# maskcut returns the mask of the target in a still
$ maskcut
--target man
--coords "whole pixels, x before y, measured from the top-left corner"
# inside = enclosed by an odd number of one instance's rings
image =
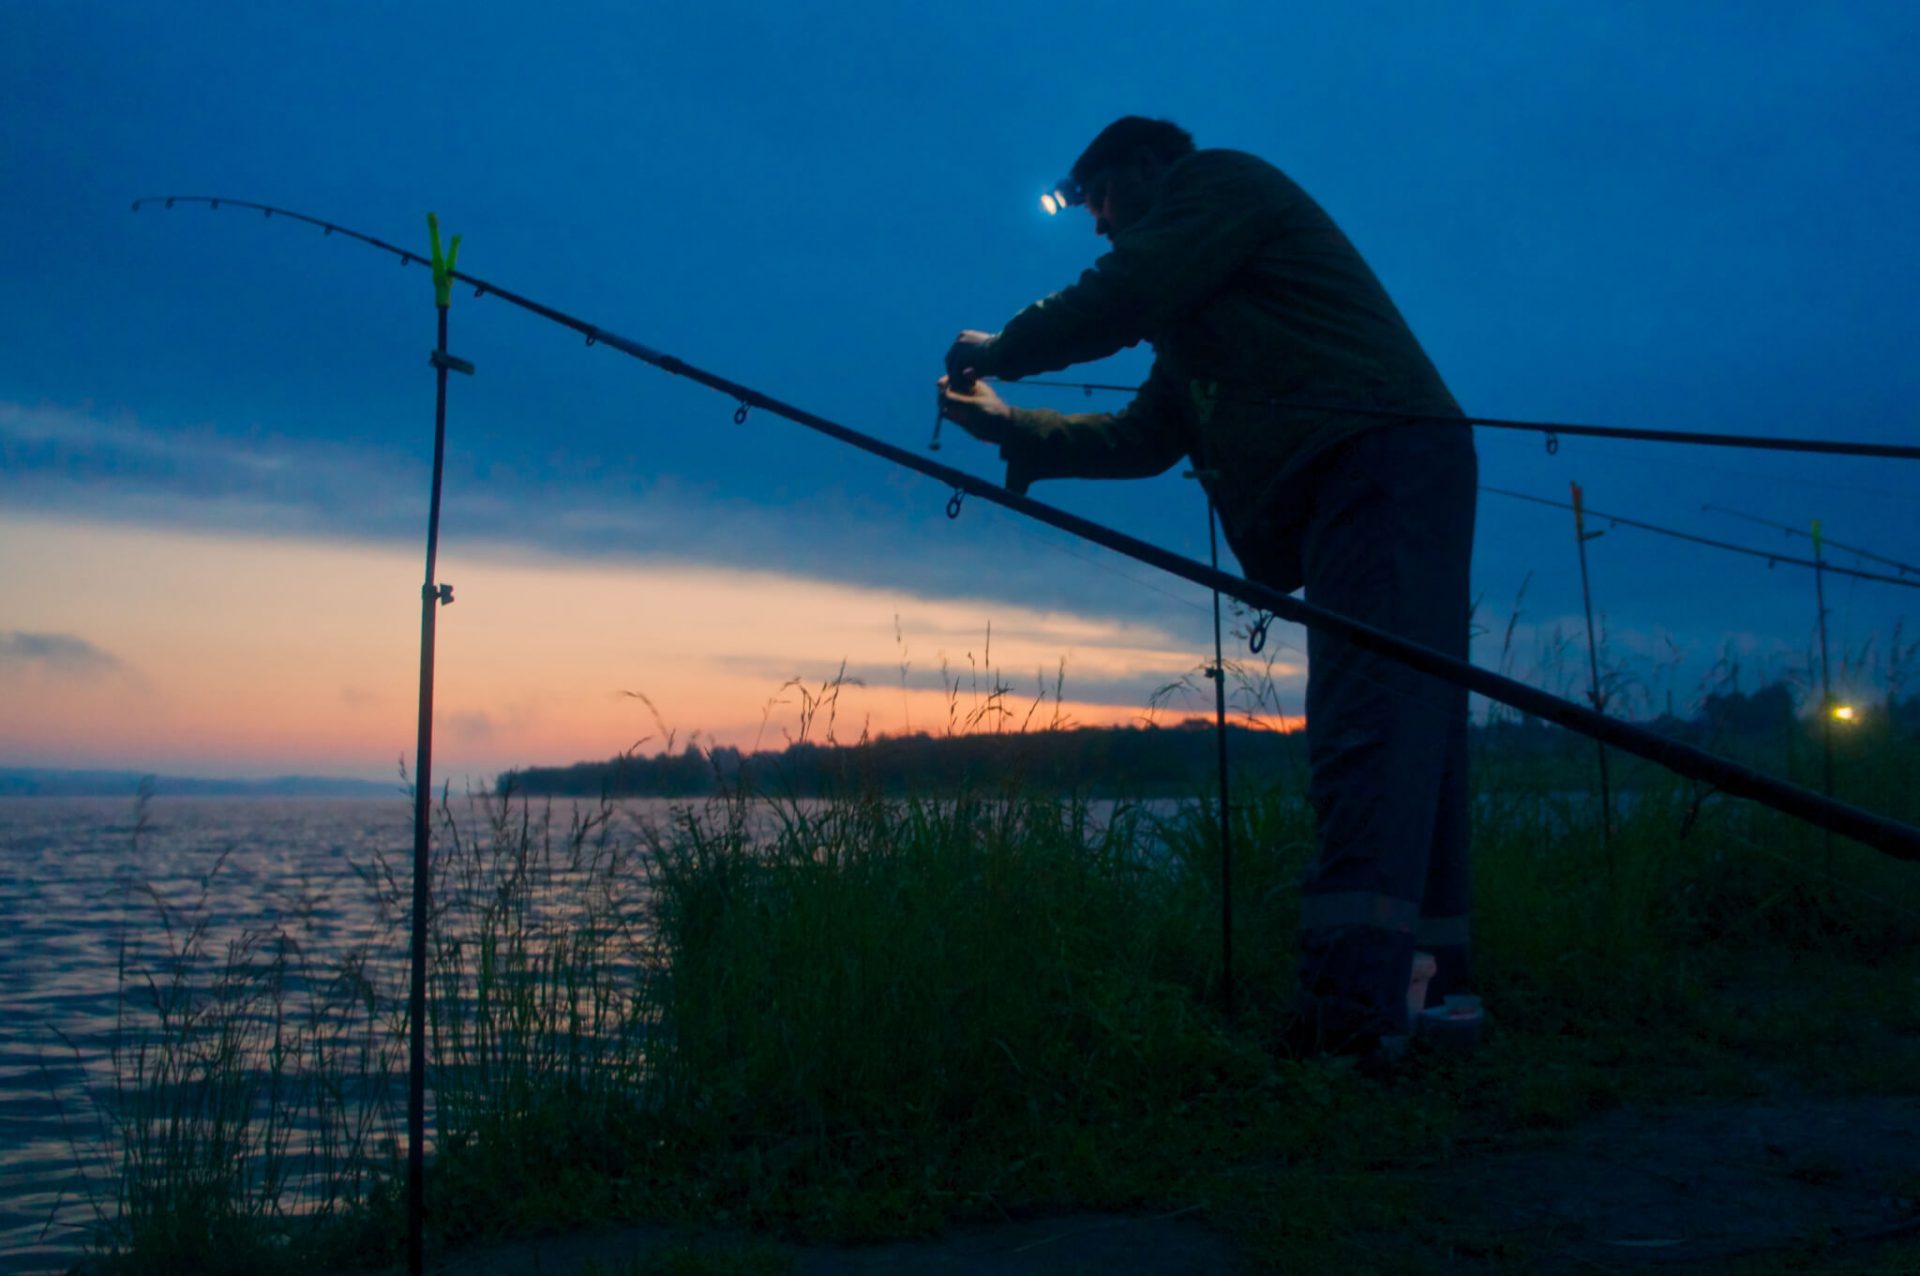
[[[1477,475],[1470,430],[1441,378],[1362,257],[1318,205],[1279,170],[1248,153],[1196,149],[1186,131],[1169,122],[1126,116],[1103,130],[1074,164],[1063,202],[1083,201],[1112,247],[1074,284],[1020,311],[996,334],[961,332],[939,388],[942,415],[1001,450],[1013,491],[1045,478],[1151,476],[1188,457],[1217,506],[1230,545],[1250,578],[1375,625],[1463,660],[1468,655],[1469,568]],[[1428,1000],[1463,990],[1469,981],[1466,692],[1314,631],[1308,638],[1307,730],[1319,856],[1302,888],[1301,981],[1292,1045],[1368,1055],[1409,1032],[1408,995],[1416,948],[1438,959]],[[1010,407],[977,377],[1013,380],[1108,356],[1145,339],[1156,361],[1133,401],[1119,413],[1073,415]],[[1345,405],[1407,412],[1406,420],[1338,412]]]

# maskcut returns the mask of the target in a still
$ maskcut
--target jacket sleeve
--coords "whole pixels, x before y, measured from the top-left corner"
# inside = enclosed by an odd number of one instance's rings
[[[1179,406],[1171,380],[1157,365],[1126,408],[1111,414],[1065,414],[1045,409],[1014,409],[1011,433],[1001,443],[1001,454],[1008,464],[1006,488],[1023,495],[1034,480],[1057,478],[1142,478],[1164,472],[1189,451],[1183,436]]]
[[[1168,171],[1166,187],[1142,221],[1115,236],[1113,247],[1072,285],[1024,309],[990,342],[977,366],[982,373],[1012,379],[1048,372],[1110,355],[1163,329],[1169,320],[1218,292],[1261,246],[1271,223],[1270,203],[1242,170],[1201,155]]]

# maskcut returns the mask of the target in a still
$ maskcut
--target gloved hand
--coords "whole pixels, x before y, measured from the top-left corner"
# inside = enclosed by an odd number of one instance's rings
[[[983,349],[993,341],[996,335],[972,330],[966,330],[959,333],[945,357],[945,367],[949,376],[964,383],[968,378],[983,375],[984,370],[980,368],[979,363]]]
[[[998,444],[1006,441],[1013,432],[1012,408],[985,382],[974,380],[963,390],[954,388],[951,377],[944,376],[938,379],[940,413],[943,418],[954,422],[972,436],[986,442]]]

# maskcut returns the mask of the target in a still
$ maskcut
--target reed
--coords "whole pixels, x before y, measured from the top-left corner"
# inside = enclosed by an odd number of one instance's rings
[[[208,911],[209,890],[228,857],[223,854],[201,878],[197,898],[172,904],[150,886],[126,889],[118,925],[116,1014],[101,1066],[94,1068],[92,1136],[113,1172],[86,1185],[95,1216],[95,1247],[140,1270],[234,1273],[280,1270],[309,1256],[290,1242],[324,1233],[331,1243],[356,1231],[390,1181],[396,1125],[391,1104],[404,1069],[404,1052],[392,1032],[390,1000],[372,973],[376,958],[365,949],[317,955],[286,925],[227,929]],[[150,788],[142,787],[132,833],[135,855],[149,824]],[[87,1072],[83,1050],[68,1041]]]

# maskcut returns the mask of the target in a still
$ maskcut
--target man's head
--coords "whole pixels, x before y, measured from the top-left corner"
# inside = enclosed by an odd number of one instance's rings
[[[1096,219],[1096,232],[1110,237],[1139,219],[1153,203],[1163,171],[1195,149],[1190,133],[1169,121],[1127,115],[1106,127],[1081,154],[1070,171],[1070,179],[1083,190],[1086,206]]]

